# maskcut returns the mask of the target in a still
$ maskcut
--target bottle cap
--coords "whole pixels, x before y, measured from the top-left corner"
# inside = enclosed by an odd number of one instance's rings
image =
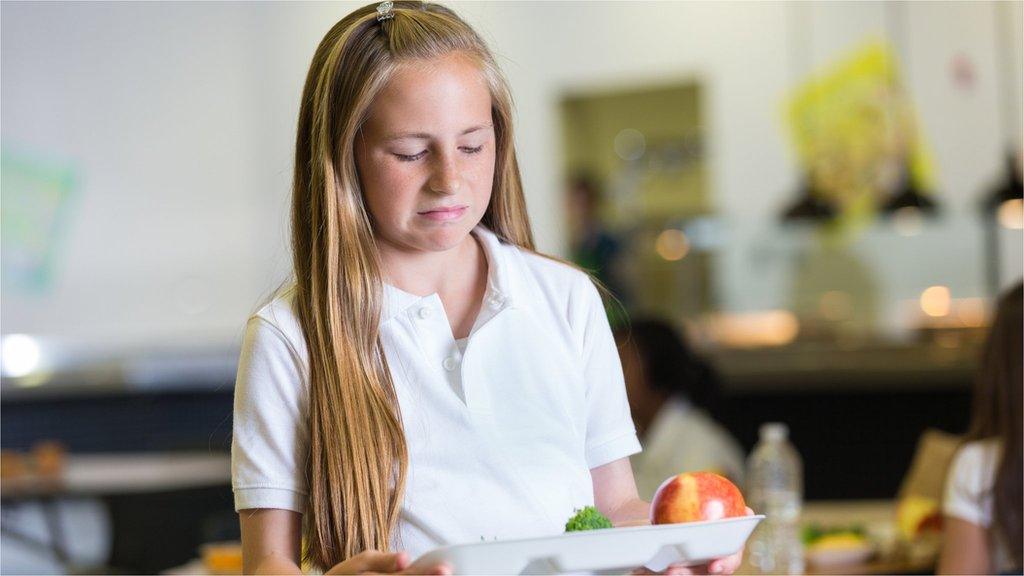
[[[760,428],[759,433],[761,438],[767,441],[779,441],[786,440],[788,436],[788,427],[785,423],[775,422],[764,423]]]

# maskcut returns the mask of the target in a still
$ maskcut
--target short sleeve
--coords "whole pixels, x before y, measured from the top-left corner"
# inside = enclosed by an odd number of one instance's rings
[[[947,477],[943,505],[943,513],[948,516],[957,518],[987,528],[991,523],[991,504],[990,487],[993,468],[982,445],[975,443],[963,446],[954,457]]]
[[[248,323],[242,347],[235,387],[232,450],[232,483],[236,510],[255,508],[279,508],[303,513],[307,494],[304,473],[308,449],[308,434],[306,424],[307,387],[303,362],[283,333],[264,318],[254,317]]]
[[[592,469],[619,459],[638,453],[641,449],[632,419],[626,394],[623,372],[614,338],[599,293],[589,277],[582,275],[572,296],[573,300],[570,310],[573,317],[573,329],[580,343],[584,374],[586,382],[587,423],[586,434],[586,458],[588,467]]]

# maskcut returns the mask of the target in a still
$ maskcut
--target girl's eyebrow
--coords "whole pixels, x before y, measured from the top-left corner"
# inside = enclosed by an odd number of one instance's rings
[[[402,133],[389,136],[384,139],[387,142],[402,139],[429,139],[433,137],[429,134],[420,132],[415,133]],[[460,136],[468,134],[493,127],[493,123],[487,123],[468,128],[461,133]]]

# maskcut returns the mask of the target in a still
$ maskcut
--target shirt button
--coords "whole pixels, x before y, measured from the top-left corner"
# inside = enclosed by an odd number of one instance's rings
[[[489,300],[489,304],[491,307],[496,309],[501,307],[504,302],[504,298],[500,296],[492,296]]]
[[[418,314],[419,318],[423,319],[427,319],[431,316],[432,312],[431,308],[424,306],[418,310]]]
[[[443,360],[442,364],[445,370],[449,371],[453,371],[456,367],[458,363],[457,359],[453,357],[448,357]]]

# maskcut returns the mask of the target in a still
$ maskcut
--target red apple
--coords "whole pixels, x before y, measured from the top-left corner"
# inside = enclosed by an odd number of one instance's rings
[[[742,493],[733,483],[724,477],[710,472],[695,472],[680,474],[665,480],[655,493],[651,506],[651,524],[662,524],[717,520],[732,517],[742,517],[746,515],[746,506]]]

